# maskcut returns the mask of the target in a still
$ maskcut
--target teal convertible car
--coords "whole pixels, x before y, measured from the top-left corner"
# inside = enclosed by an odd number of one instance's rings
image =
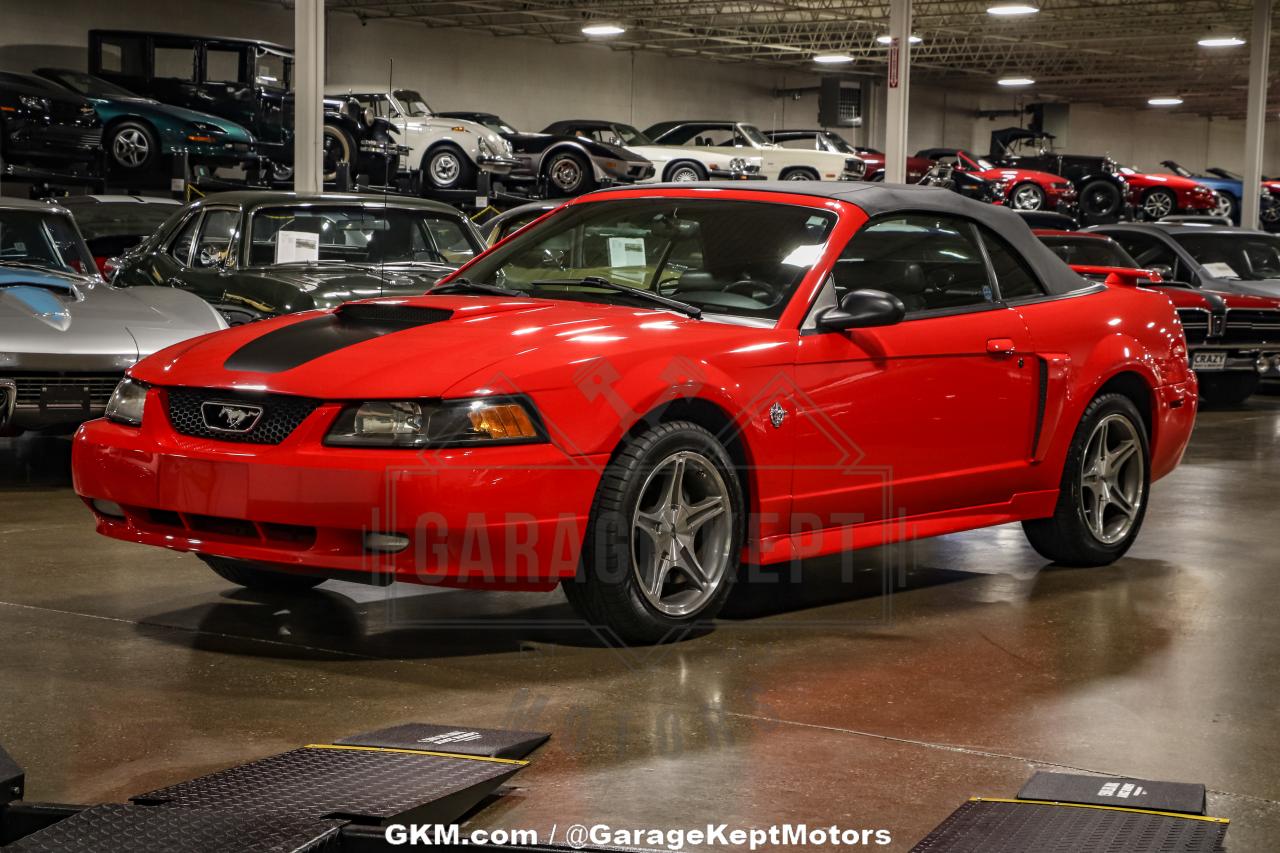
[[[137,175],[151,172],[161,156],[186,151],[193,165],[200,164],[212,167],[237,165],[257,159],[254,137],[245,127],[224,118],[162,103],[139,95],[106,80],[81,71],[41,67],[32,73],[60,87],[70,90],[92,102],[103,127],[103,143],[109,168],[116,172]]]

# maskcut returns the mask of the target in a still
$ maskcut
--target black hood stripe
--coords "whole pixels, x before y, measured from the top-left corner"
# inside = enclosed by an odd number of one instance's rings
[[[287,371],[339,350],[384,335],[448,320],[453,314],[447,310],[391,305],[366,304],[346,306],[335,312],[288,325],[271,331],[249,342],[231,354],[223,365],[227,370],[275,373]]]

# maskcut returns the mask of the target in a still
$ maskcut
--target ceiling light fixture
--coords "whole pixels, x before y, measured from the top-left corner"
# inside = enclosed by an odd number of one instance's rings
[[[589,36],[604,37],[618,35],[622,34],[626,32],[626,28],[616,23],[602,23],[598,22],[584,25],[581,29],[582,34]]]
[[[818,54],[813,57],[814,62],[825,64],[840,64],[852,62],[853,58],[851,55],[842,53],[828,53],[824,54]]]
[[[1000,86],[1012,87],[1025,86],[1034,84],[1035,80],[1028,77],[1009,77],[1007,78],[1002,78],[997,81]]]
[[[996,16],[1018,16],[1035,14],[1040,11],[1038,6],[1027,3],[998,3],[987,8],[987,13]]]
[[[882,45],[888,45],[892,42],[892,37],[886,34],[877,37],[876,42]],[[924,40],[920,37],[912,34],[909,38],[909,44],[920,44]]]
[[[1174,96],[1172,97],[1153,97],[1148,99],[1147,103],[1151,106],[1165,107],[1168,106],[1177,106],[1183,104],[1183,99],[1179,97]]]
[[[1224,36],[1209,36],[1199,39],[1197,43],[1199,46],[1211,48],[1240,46],[1246,43],[1244,39],[1234,35],[1228,35]]]

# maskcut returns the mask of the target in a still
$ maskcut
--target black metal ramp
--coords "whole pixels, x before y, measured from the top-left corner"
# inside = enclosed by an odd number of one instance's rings
[[[1229,821],[1221,818],[1105,806],[1026,800],[974,798],[965,803],[912,849],[912,853],[1225,853],[1224,840]]]

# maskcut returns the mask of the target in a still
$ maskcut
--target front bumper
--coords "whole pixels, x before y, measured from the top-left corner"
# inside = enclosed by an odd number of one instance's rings
[[[596,182],[604,184],[621,183],[633,183],[646,180],[654,176],[655,168],[652,163],[645,161],[641,163],[598,157],[591,157]]]
[[[507,175],[520,166],[521,162],[513,157],[504,157],[493,155],[481,155],[476,158],[476,162],[482,170],[499,175]]]
[[[708,169],[708,180],[723,180],[740,181],[765,180],[765,177],[759,173],[759,168],[753,166],[750,170],[728,169]]]
[[[64,160],[83,163],[92,163],[100,160],[102,153],[102,128],[65,124],[39,125],[28,123],[13,129],[7,143],[10,154],[39,159]]]
[[[245,445],[184,436],[170,428],[160,389],[150,391],[142,428],[132,428],[101,419],[82,425],[73,444],[74,489],[93,507],[94,500],[111,501],[123,508],[123,518],[95,511],[98,532],[118,539],[186,551],[332,573],[390,576],[399,581],[481,588],[548,589],[576,572],[586,518],[606,459],[570,457],[551,444],[424,451],[375,450],[326,447],[320,441],[341,405],[322,404],[279,445]],[[391,555],[364,548],[366,533],[393,533],[410,538],[409,548]]]

